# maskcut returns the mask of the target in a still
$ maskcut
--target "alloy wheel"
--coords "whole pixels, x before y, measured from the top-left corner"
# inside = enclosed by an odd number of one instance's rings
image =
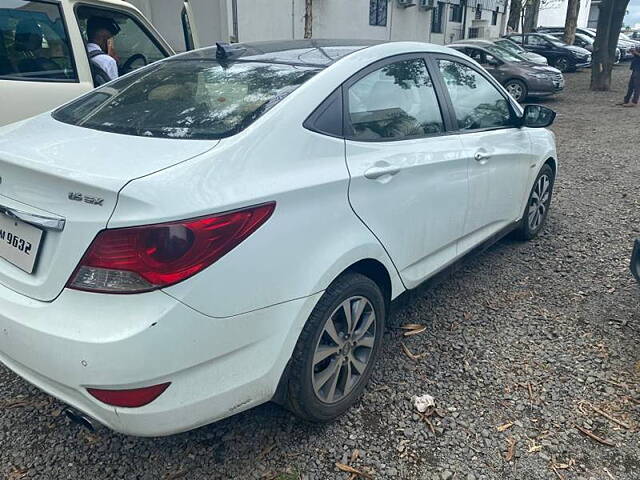
[[[531,194],[528,211],[528,226],[531,231],[535,231],[540,227],[544,220],[548,210],[548,206],[550,199],[550,190],[551,182],[547,174],[539,176]]]
[[[320,401],[330,404],[338,402],[350,393],[362,378],[372,355],[376,337],[376,313],[371,303],[367,298],[360,296],[352,296],[341,303],[327,319],[317,343],[314,353],[312,364],[312,378],[313,390]]]
[[[508,92],[516,101],[520,101],[522,97],[524,92],[522,86],[518,83],[514,82],[512,83],[508,83],[506,87],[506,89]]]
[[[567,71],[569,67],[568,62],[565,58],[561,58],[559,59],[558,59],[555,66],[562,72],[566,72]]]

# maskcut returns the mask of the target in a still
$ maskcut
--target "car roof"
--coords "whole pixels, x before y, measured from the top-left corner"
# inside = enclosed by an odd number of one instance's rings
[[[181,60],[213,59],[226,57],[229,62],[238,61],[251,61],[323,68],[332,64],[344,57],[360,50],[386,42],[370,40],[338,40],[306,39],[301,40],[267,41],[230,44],[222,44],[218,46],[207,47],[182,54],[174,58]]]
[[[275,63],[306,67],[321,68],[326,68],[347,57],[351,58],[352,54],[366,50],[369,61],[388,56],[414,52],[437,53],[452,52],[447,48],[437,45],[419,42],[366,40],[338,39],[307,39],[301,40],[266,41],[229,44],[224,44],[220,47],[216,46],[207,47],[177,55],[163,61],[192,60],[206,60],[221,59],[217,56],[219,48],[224,52],[222,58],[226,58],[227,62],[254,62]]]

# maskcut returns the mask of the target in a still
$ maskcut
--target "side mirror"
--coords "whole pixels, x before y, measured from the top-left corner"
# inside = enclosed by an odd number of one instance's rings
[[[524,110],[524,114],[521,118],[521,126],[533,128],[544,128],[550,126],[553,122],[556,116],[555,112],[549,108],[539,105],[527,105]]]

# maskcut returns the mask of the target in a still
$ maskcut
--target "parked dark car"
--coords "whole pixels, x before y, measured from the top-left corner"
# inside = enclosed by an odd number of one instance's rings
[[[535,33],[529,33],[525,34],[513,34],[506,37],[512,39],[529,51],[545,56],[548,60],[549,64],[557,68],[562,72],[574,71],[580,68],[591,66],[591,55],[589,51],[580,47],[574,46],[570,46],[549,34]]]
[[[619,60],[616,53],[616,61],[632,58],[631,47],[634,45],[633,42],[628,41],[619,36],[617,47],[620,52]],[[538,27],[535,32],[542,33],[559,34],[564,35],[565,27]],[[595,29],[583,28],[578,27],[575,34],[590,38],[592,42],[595,41],[596,33]]]
[[[583,48],[587,50],[592,54],[593,53],[595,38],[581,33],[576,32],[574,41],[573,45]],[[616,53],[615,62],[618,64],[622,57],[622,54],[620,48],[616,48]],[[562,41],[564,34],[562,31],[557,33],[552,33],[550,34]]]
[[[470,40],[464,43],[455,43],[448,46],[464,53],[478,62],[502,84],[515,100],[522,102],[529,96],[541,97],[554,94],[564,88],[564,79],[562,73],[555,68],[536,64],[513,54],[487,41],[479,40]]]
[[[640,283],[640,240],[636,239],[635,241],[631,259],[631,263],[630,267],[633,274],[637,281]]]

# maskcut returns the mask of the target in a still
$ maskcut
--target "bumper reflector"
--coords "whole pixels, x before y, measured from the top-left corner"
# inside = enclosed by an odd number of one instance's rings
[[[160,396],[169,386],[170,382],[161,384],[137,389],[117,390],[107,390],[103,389],[87,388],[87,391],[95,398],[104,403],[112,406],[132,408],[141,407],[150,403]]]

